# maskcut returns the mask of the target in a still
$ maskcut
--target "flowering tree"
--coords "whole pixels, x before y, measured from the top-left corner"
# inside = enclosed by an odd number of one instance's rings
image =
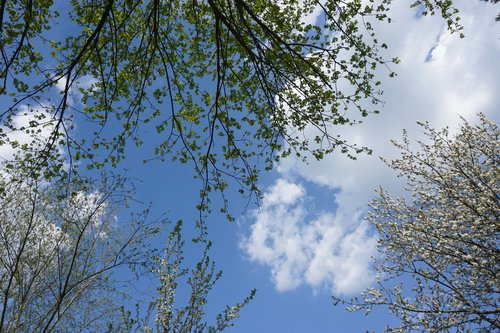
[[[147,222],[148,208],[141,214],[134,214],[128,222],[116,221],[117,208],[124,205],[131,194],[126,188],[124,179],[104,177],[100,185],[78,175],[75,168],[65,170],[62,156],[52,156],[49,164],[43,166],[32,160],[31,155],[44,141],[36,139],[19,146],[12,159],[0,164],[0,332],[145,332],[220,332],[230,326],[242,307],[250,301],[254,292],[240,304],[225,309],[216,317],[213,327],[204,320],[208,294],[221,275],[208,255],[211,244],[207,239],[206,228],[202,228],[197,242],[205,245],[201,258],[191,269],[183,264],[183,243],[180,221],[169,233],[162,257],[151,245],[151,236],[160,230],[161,219],[152,223]],[[132,267],[138,276],[158,277],[158,293],[153,295],[146,315],[137,314],[137,319],[131,316],[124,298],[139,303],[144,300],[131,298],[112,276],[115,269],[122,266]],[[185,286],[192,289],[187,306],[181,306],[175,296],[178,289]],[[59,176],[54,175],[53,170],[58,170]]]
[[[155,324],[140,328],[145,332],[150,333],[156,332],[193,333],[204,332],[211,333],[222,332],[227,328],[233,326],[233,321],[239,317],[239,311],[253,299],[256,291],[252,290],[249,296],[240,303],[230,306],[217,315],[213,324],[208,323],[205,318],[208,295],[223,273],[215,270],[215,265],[208,255],[212,243],[206,239],[207,234],[202,231],[202,236],[194,241],[204,247],[199,261],[190,269],[184,266],[183,259],[183,249],[185,245],[181,232],[182,224],[179,220],[169,235],[163,256],[155,258],[156,262],[152,271],[159,280],[158,293],[150,305],[146,322],[153,322]],[[176,296],[179,285],[186,285],[191,291],[184,306]],[[154,320],[150,320],[154,316]]]
[[[399,318],[400,323],[393,327],[387,327],[387,332],[490,332],[500,329],[500,167],[500,154],[499,131],[497,125],[479,114],[480,124],[474,126],[463,120],[459,133],[451,139],[447,128],[440,131],[431,128],[428,123],[420,124],[431,143],[419,142],[420,150],[412,150],[406,132],[402,143],[393,143],[401,152],[401,157],[387,164],[407,180],[407,189],[411,194],[411,199],[393,198],[383,188],[379,192],[380,197],[373,199],[368,219],[378,230],[380,257],[374,262],[380,277],[376,287],[367,289],[360,298],[355,298],[349,301],[335,299],[349,305],[348,310],[365,310],[369,312],[375,305],[385,305]]]
[[[71,181],[63,177],[46,180],[42,177],[35,177],[32,169],[22,167],[22,163],[10,162],[3,164],[0,174],[0,332],[36,332],[103,331],[117,316],[120,307],[113,301],[118,292],[110,278],[112,269],[123,265],[144,263],[149,255],[140,247],[144,237],[155,231],[144,223],[144,217],[140,216],[124,230],[122,224],[119,229],[114,223],[115,208],[125,199],[124,193],[119,192],[123,182],[119,179],[97,187],[87,180],[72,175]]]

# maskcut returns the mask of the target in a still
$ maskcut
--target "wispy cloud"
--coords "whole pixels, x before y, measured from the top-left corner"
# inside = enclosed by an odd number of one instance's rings
[[[28,145],[49,139],[58,120],[54,115],[55,105],[47,100],[42,103],[34,107],[26,104],[21,105],[16,113],[12,115],[10,126],[0,126],[2,144],[0,144],[0,161],[12,160],[15,154],[19,152],[22,145]],[[76,104],[82,104],[82,100],[83,94],[80,90],[99,89],[95,87],[97,81],[94,77],[86,75],[74,82],[68,93],[67,106],[73,106]],[[66,79],[63,78],[56,82],[55,88],[58,93],[64,92],[66,85]],[[68,118],[64,121],[68,123],[72,120]],[[72,122],[73,127],[76,127],[76,123]],[[62,154],[62,147],[58,146]]]

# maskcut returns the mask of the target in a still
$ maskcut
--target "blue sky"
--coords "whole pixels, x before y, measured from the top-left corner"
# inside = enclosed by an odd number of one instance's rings
[[[500,82],[500,24],[493,21],[500,7],[471,0],[459,2],[465,39],[449,34],[440,18],[421,16],[404,1],[395,3],[391,12],[394,22],[376,27],[377,34],[390,46],[387,55],[401,57],[401,64],[392,66],[399,76],[384,81],[384,105],[380,115],[369,116],[362,125],[332,129],[359,144],[371,147],[374,151],[373,156],[360,156],[357,162],[335,153],[318,162],[306,164],[292,157],[282,161],[272,172],[262,173],[260,183],[265,195],[259,206],[236,195],[230,199],[237,220],[231,224],[215,213],[208,218],[210,237],[214,242],[212,257],[225,274],[211,295],[208,311],[214,313],[244,298],[252,288],[257,288],[257,296],[242,312],[231,332],[363,332],[368,329],[381,330],[387,321],[393,320],[383,308],[367,316],[349,313],[339,306],[333,307],[331,294],[352,296],[369,286],[374,278],[369,259],[375,254],[376,236],[362,218],[377,186],[384,186],[395,194],[402,194],[401,186],[394,174],[378,159],[379,155],[390,159],[395,154],[388,140],[401,138],[403,129],[407,129],[410,137],[416,139],[421,137],[415,121],[429,121],[436,129],[448,125],[452,131],[457,128],[460,115],[474,122],[474,113],[482,112],[495,121],[499,121]],[[136,178],[137,200],[153,203],[153,215],[167,212],[171,220],[183,219],[187,225],[198,217],[194,208],[198,200],[199,182],[193,179],[193,171],[184,165],[155,161],[145,165],[141,162],[148,154],[142,149],[131,149],[126,161],[120,167],[129,177]],[[1,146],[0,156],[8,158],[9,152]],[[387,77],[387,72],[380,71],[380,77]],[[313,14],[309,19],[313,22],[316,18]],[[189,248],[186,255],[193,255]],[[306,129],[312,135],[313,129]]]

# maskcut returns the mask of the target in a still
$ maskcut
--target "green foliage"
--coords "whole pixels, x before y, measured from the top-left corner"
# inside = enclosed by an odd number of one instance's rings
[[[461,33],[462,27],[460,23],[459,24],[460,19],[458,15],[459,12],[457,8],[453,6],[453,0],[416,0],[411,6],[413,7],[422,6],[424,10],[423,9],[422,15],[434,15],[438,14],[446,21],[449,31],[453,33],[460,32],[460,37],[464,37],[463,33]]]
[[[236,180],[243,191],[257,192],[257,164],[264,162],[269,169],[278,159],[292,153],[303,157],[307,151],[319,159],[336,148],[354,158],[357,153],[370,151],[366,148],[355,146],[334,134],[333,125],[353,125],[375,110],[367,105],[379,103],[380,83],[374,76],[375,69],[398,60],[388,61],[379,56],[379,50],[388,46],[378,43],[371,20],[390,21],[388,14],[391,0],[349,1],[328,0],[324,4],[316,1],[232,0],[185,1],[107,0],[103,1],[74,0],[63,5],[45,1],[9,1],[2,9],[3,19],[0,23],[1,43],[5,66],[0,74],[3,81],[0,93],[13,97],[0,116],[3,125],[17,131],[10,118],[25,104],[46,106],[54,127],[46,150],[53,150],[55,142],[62,138],[76,160],[88,160],[91,168],[102,168],[105,164],[117,165],[126,155],[128,143],[143,144],[141,128],[147,126],[156,129],[158,137],[154,150],[156,158],[171,158],[182,163],[192,163],[196,173],[204,182],[200,208],[208,207],[206,194],[214,190],[224,191],[230,179]],[[433,15],[437,7],[452,31],[460,29],[451,1],[420,1]],[[73,117],[77,117],[87,133],[76,139],[71,130]],[[321,11],[322,23],[307,22],[307,17],[317,8]],[[316,128],[317,134],[311,139],[302,134],[306,127]],[[62,94],[53,96],[56,83]]]

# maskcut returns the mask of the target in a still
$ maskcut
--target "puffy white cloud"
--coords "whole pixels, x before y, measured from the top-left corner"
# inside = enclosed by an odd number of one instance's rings
[[[338,220],[346,217],[340,211],[335,214],[328,212],[312,212],[308,207],[312,198],[308,197],[303,186],[283,179],[279,179],[269,189],[264,196],[263,205],[252,213],[255,222],[252,226],[250,235],[242,241],[242,246],[251,260],[270,266],[272,279],[279,291],[291,290],[304,283],[317,290],[327,288],[330,292],[341,293],[351,293],[357,291],[371,281],[372,277],[369,268],[369,257],[377,243],[363,222],[353,227]]]
[[[353,161],[338,153],[331,154],[321,161],[310,160],[308,165],[297,158],[291,157],[281,162],[278,168],[280,180],[269,188],[261,208],[253,214],[254,221],[242,245],[250,260],[266,265],[270,268],[273,280],[278,290],[290,290],[304,283],[315,288],[325,285],[336,293],[351,293],[368,286],[372,277],[369,267],[370,256],[375,254],[376,242],[362,216],[377,187],[384,186],[397,195],[402,193],[402,187],[394,172],[380,161],[379,155],[391,160],[397,153],[390,143],[391,139],[401,139],[402,129],[407,129],[411,139],[422,139],[421,130],[416,126],[416,121],[429,121],[434,128],[449,126],[452,133],[458,128],[459,115],[474,123],[476,112],[483,112],[492,120],[498,121],[500,117],[497,109],[500,104],[500,67],[497,60],[500,50],[500,25],[494,21],[496,7],[477,1],[457,1],[466,37],[462,39],[456,34],[450,35],[441,19],[434,17],[420,17],[403,2],[395,2],[391,12],[394,22],[388,25],[375,24],[379,38],[389,45],[388,57],[399,56],[402,62],[393,68],[398,74],[397,78],[384,80],[384,105],[380,114],[367,117],[361,125],[334,129],[336,133],[360,145],[369,146],[375,153],[371,156],[364,155]],[[307,210],[326,193],[335,195],[336,210],[329,212],[314,212]],[[305,189],[296,181],[313,183],[323,186],[321,193],[309,192],[306,197]],[[380,71],[379,77],[387,76],[387,72]],[[310,134],[315,129],[305,129]]]

